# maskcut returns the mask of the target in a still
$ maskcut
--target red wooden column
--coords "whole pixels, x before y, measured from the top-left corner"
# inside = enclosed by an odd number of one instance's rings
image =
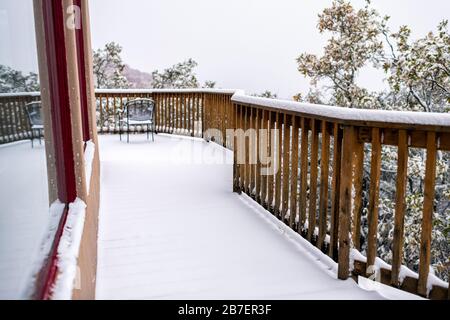
[[[77,197],[77,175],[75,162],[79,158],[74,156],[74,132],[72,127],[74,122],[74,110],[77,106],[77,96],[79,96],[78,83],[73,84],[73,76],[71,72],[78,66],[74,66],[68,49],[74,49],[67,46],[66,37],[66,19],[65,14],[68,1],[60,0],[35,0],[34,5],[37,41],[39,60],[39,70],[41,77],[41,90],[43,94],[43,105],[47,120],[45,124],[46,130],[46,143],[52,143],[48,147],[52,152],[51,156],[52,160],[51,169],[55,173],[48,176],[55,176],[56,184],[55,195],[51,195],[51,199],[57,198],[66,205],[53,241],[48,257],[38,273],[32,298],[37,299],[49,299],[51,295],[51,288],[54,283],[58,273],[57,260],[57,250],[67,217],[68,211],[68,204],[74,202]]]

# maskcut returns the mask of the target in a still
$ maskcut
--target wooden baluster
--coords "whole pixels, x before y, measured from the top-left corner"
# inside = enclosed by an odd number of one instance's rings
[[[361,250],[360,236],[361,238],[361,219],[363,208],[362,196],[363,192],[364,158],[364,144],[355,139],[354,151],[354,172],[353,177],[355,193],[354,201],[353,220],[353,242],[354,246],[357,250]]]
[[[4,143],[5,141],[4,120],[5,122],[4,107],[4,101],[6,101],[2,98],[0,98],[0,140],[1,138],[0,143]]]
[[[173,132],[177,134],[179,133],[180,125],[180,116],[179,95],[176,93],[172,93],[173,98],[174,102],[174,128]]]
[[[308,233],[307,238],[310,243],[313,239],[314,234],[316,225],[317,203],[317,187],[318,165],[318,137],[319,129],[318,131],[316,120],[312,119],[311,122],[312,142],[311,143],[311,156],[310,179],[310,194],[308,226]]]
[[[283,121],[284,125],[283,136],[283,161],[282,166],[283,170],[282,185],[282,199],[281,220],[286,222],[286,217],[289,207],[289,201],[290,169],[290,136],[290,116],[284,113]]]
[[[331,192],[332,196],[331,203],[331,217],[330,221],[331,225],[330,232],[330,242],[329,246],[328,255],[335,260],[337,259],[338,249],[338,239],[339,221],[340,199],[341,172],[342,144],[342,132],[339,127],[339,124],[335,123],[333,127],[333,139],[334,143],[333,158],[333,168],[332,181]]]
[[[165,93],[161,93],[160,97],[161,103],[160,101],[161,113],[161,119],[160,123],[161,126],[160,131],[164,133],[166,132],[166,108]]]
[[[168,128],[168,133],[172,133],[173,125],[173,121],[172,106],[173,108],[172,100],[173,96],[169,93],[167,95],[167,109],[168,125],[167,130]]]
[[[301,165],[300,172],[300,195],[299,206],[300,216],[298,230],[299,233],[302,233],[302,229],[304,225],[306,220],[307,200],[307,192],[308,184],[307,186],[308,168],[308,128],[307,119],[301,117],[301,148],[300,153],[301,151],[300,161]]]
[[[17,129],[18,125],[17,108],[17,99],[14,99],[12,102],[12,123],[11,121],[12,127],[12,141],[16,141],[18,138],[18,134]]]
[[[183,130],[183,115],[182,104],[181,97],[182,99],[182,95],[181,93],[176,95],[177,107],[177,120],[178,128],[177,130],[178,134],[182,134]]]
[[[239,184],[240,176],[240,163],[239,165],[237,154],[239,149],[238,146],[238,136],[236,133],[239,128],[240,122],[240,111],[239,113],[240,106],[235,104],[234,103],[233,108],[236,110],[235,115],[236,131],[233,137],[234,140],[233,145],[234,143],[233,154],[234,158],[233,165],[233,172],[234,176],[233,181],[233,192],[237,192],[240,193],[240,182]]]
[[[256,145],[254,137],[254,127],[255,121],[254,116],[256,109],[252,108],[250,108],[250,123],[249,130],[250,128],[249,154],[250,158],[249,156],[250,181],[250,191],[249,195],[251,196],[254,195],[255,187],[255,171],[254,150]]]
[[[262,153],[264,153],[266,157],[269,157],[270,139],[270,135],[268,135],[268,115],[269,111],[265,110],[261,110],[262,115],[260,123],[260,129],[264,131],[259,131],[259,139],[261,138],[261,133],[265,134],[266,140],[264,141],[260,140],[259,145],[260,149],[266,151]],[[269,165],[267,163],[267,159],[264,159],[265,166],[264,170],[265,170],[264,175],[260,174],[261,178],[261,192],[260,203],[263,207],[267,208],[267,201],[268,179],[267,173]],[[259,171],[261,171],[261,158],[260,160],[261,152],[258,155]]]
[[[256,193],[255,191],[256,198],[255,198],[257,202],[261,204],[261,181],[262,177],[261,172],[260,151],[259,151],[262,146],[260,144],[260,132],[259,132],[261,125],[261,115],[260,117],[261,112],[260,109],[255,109],[255,122],[256,138],[256,142],[255,151],[256,159],[255,157],[256,163],[255,173],[256,179]]]
[[[394,223],[393,245],[392,254],[392,261],[391,284],[397,288],[399,285],[399,273],[403,258],[404,219],[406,204],[405,200],[407,177],[408,155],[408,138],[406,130],[398,130],[398,159],[397,166],[396,189],[396,199]]]
[[[247,195],[250,195],[249,190],[250,182],[249,184],[250,179],[250,175],[249,154],[249,142],[250,144],[249,138],[247,138],[245,134],[244,136],[245,142],[245,168],[244,189],[246,194],[247,192]],[[249,128],[249,125],[250,107],[245,106],[245,113],[244,130],[246,133]]]
[[[20,129],[19,138],[22,139],[27,138],[27,126],[28,122],[26,120],[25,106],[28,102],[32,102],[32,100],[31,99],[27,101],[27,99],[22,99],[20,104],[19,107],[20,125]]]
[[[367,266],[368,270],[367,275],[369,277],[374,270],[370,270],[371,266],[373,266],[375,262],[377,247],[378,210],[379,192],[381,165],[381,145],[380,128],[372,128],[372,145],[371,164],[369,198],[368,214],[367,259]]]
[[[188,135],[192,137],[194,136],[193,131],[193,117],[194,117],[193,113],[193,109],[190,103],[190,95],[188,92],[185,96],[185,103],[187,115],[187,135]]]
[[[267,182],[267,200],[263,199],[266,207],[269,211],[273,211],[272,206],[273,208],[274,196],[274,177],[275,173],[274,169],[275,165],[275,159],[274,157],[269,165],[273,168],[269,173],[268,171]],[[268,130],[267,134],[268,144],[268,157],[275,153],[272,151],[275,149],[276,137],[272,137],[272,132],[275,128],[274,113],[268,110],[268,119],[267,128]]]
[[[281,217],[281,210],[280,212],[281,204],[281,175],[282,167],[281,163],[282,159],[282,142],[283,138],[282,129],[282,116],[279,112],[276,115],[277,128],[278,132],[278,140],[276,149],[277,151],[277,165],[278,169],[276,174],[275,191],[275,204],[274,213],[279,217]]]
[[[181,94],[179,93],[175,95],[176,107],[176,132],[177,134],[181,134],[182,130],[182,118],[181,99]]]
[[[172,100],[171,95],[172,94],[168,93],[166,95],[166,100],[167,106],[166,104],[167,118],[167,133],[171,133],[172,127]]]
[[[340,176],[340,190],[339,213],[339,241],[338,264],[338,278],[344,280],[349,277],[349,259],[350,241],[349,237],[352,202],[352,161],[353,145],[355,133],[355,128],[352,126],[345,126],[344,129],[342,146],[342,156]]]
[[[13,102],[11,98],[10,100],[9,98],[7,106],[8,105],[7,111],[8,109],[8,122],[7,120],[8,126],[8,141],[10,142],[14,141],[13,138],[13,109]]]
[[[101,94],[99,94],[96,99],[97,102],[99,107],[100,127],[99,129],[100,133],[103,133],[103,126],[102,122],[103,116],[103,95]]]
[[[193,101],[192,94],[188,94],[188,105],[190,112],[190,119],[189,117],[190,125],[190,132],[192,137],[195,137],[196,133],[196,127],[197,113],[194,103],[193,105]]]
[[[116,126],[118,118],[117,109],[117,107],[114,112],[114,127],[113,131],[115,134],[118,130],[118,128]],[[120,103],[119,107],[122,111],[124,107],[123,98],[123,94],[120,94]]]
[[[182,93],[181,98],[182,113],[183,125],[183,135],[186,135],[188,131],[188,120],[186,102],[186,94],[184,93]]]
[[[207,94],[203,94],[202,97],[202,115],[201,113],[202,118],[202,122],[201,133],[202,131],[201,137],[206,139],[205,134],[205,133],[207,129],[207,109],[208,111],[210,107],[209,100],[209,95]],[[244,116],[244,120],[245,122],[245,118]]]
[[[298,183],[298,164],[299,166],[298,158],[298,154],[299,134],[299,130],[298,125],[299,121],[298,117],[293,115],[291,120],[292,124],[292,131],[291,162],[291,168],[290,205],[290,215],[289,224],[291,228],[294,228],[296,222],[297,212]]]
[[[321,122],[322,128],[321,159],[320,163],[321,167],[320,188],[319,220],[319,234],[317,244],[318,249],[322,249],[327,231],[328,202],[328,197],[329,165],[329,159],[330,137],[326,120]]]
[[[205,95],[200,96],[196,94],[194,94],[193,99],[193,103],[195,106],[197,118],[197,137],[203,137],[204,115],[206,102],[205,101]],[[200,100],[201,97],[201,102]]]
[[[160,94],[154,93],[156,109],[155,118],[155,127],[157,132],[161,131],[161,98]]]
[[[102,126],[105,126],[105,121],[108,125],[106,129],[106,132],[109,133],[110,129],[110,98],[109,94],[106,94],[106,110],[105,108],[106,116],[105,114],[102,122]],[[114,101],[113,102],[114,104]]]
[[[188,107],[190,111],[190,117],[189,122],[190,120],[190,135],[193,137],[197,136],[196,135],[196,125],[198,125],[197,118],[197,111],[195,106],[193,102],[193,96],[192,94],[188,94]]]
[[[427,150],[426,167],[424,183],[424,193],[423,212],[421,232],[420,255],[419,266],[418,295],[427,296],[427,284],[430,264],[431,256],[430,247],[431,249],[432,220],[435,195],[436,163],[436,155],[437,151],[436,140],[436,133],[431,131],[427,133],[427,142],[426,146]]]
[[[243,159],[240,159],[241,164],[239,165],[240,169],[240,191],[246,192],[245,191],[244,187],[245,173],[245,163],[241,163],[243,162],[241,161],[245,159],[245,153]],[[241,105],[239,105],[239,130],[240,128],[243,132],[244,131],[245,125],[245,108]],[[239,152],[242,154],[243,151],[245,151],[245,136],[244,135],[240,136],[241,141],[238,144]]]

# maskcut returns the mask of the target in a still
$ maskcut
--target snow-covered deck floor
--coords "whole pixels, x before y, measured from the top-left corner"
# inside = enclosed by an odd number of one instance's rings
[[[312,247],[273,219],[271,215],[247,199],[232,192],[232,153],[214,144],[208,144],[202,140],[161,135],[156,136],[156,142],[146,141],[145,135],[130,136],[131,143],[120,142],[118,136],[100,136],[100,145],[102,173],[97,292],[97,299],[382,299],[378,293],[363,290],[352,280],[345,281],[337,280],[325,257],[315,253]],[[228,163],[220,163],[224,158]]]

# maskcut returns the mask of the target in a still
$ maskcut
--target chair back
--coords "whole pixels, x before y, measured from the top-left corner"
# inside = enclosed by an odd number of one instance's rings
[[[30,126],[41,126],[43,125],[42,112],[42,103],[39,101],[35,101],[37,102],[32,102],[25,105],[25,109],[30,123]]]
[[[142,98],[140,99],[130,100],[125,103],[125,110],[128,120],[135,121],[144,121],[153,120],[154,110],[154,102],[152,99]]]

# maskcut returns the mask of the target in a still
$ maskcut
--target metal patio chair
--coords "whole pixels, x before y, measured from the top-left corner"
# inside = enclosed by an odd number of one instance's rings
[[[31,140],[32,148],[34,148],[34,139],[39,139],[39,144],[42,145],[41,138],[43,138],[43,134],[44,128],[42,116],[42,104],[39,100],[25,105],[25,108],[31,130]],[[37,131],[37,136],[36,134]]]
[[[141,98],[127,101],[124,105],[124,109],[119,111],[119,132],[121,142],[122,140],[122,131],[123,125],[127,125],[127,143],[129,143],[129,138],[130,126],[147,126],[147,139],[149,139],[149,134],[151,130],[152,136],[152,141],[154,142],[155,123],[154,118],[154,109],[155,105],[153,99]]]

